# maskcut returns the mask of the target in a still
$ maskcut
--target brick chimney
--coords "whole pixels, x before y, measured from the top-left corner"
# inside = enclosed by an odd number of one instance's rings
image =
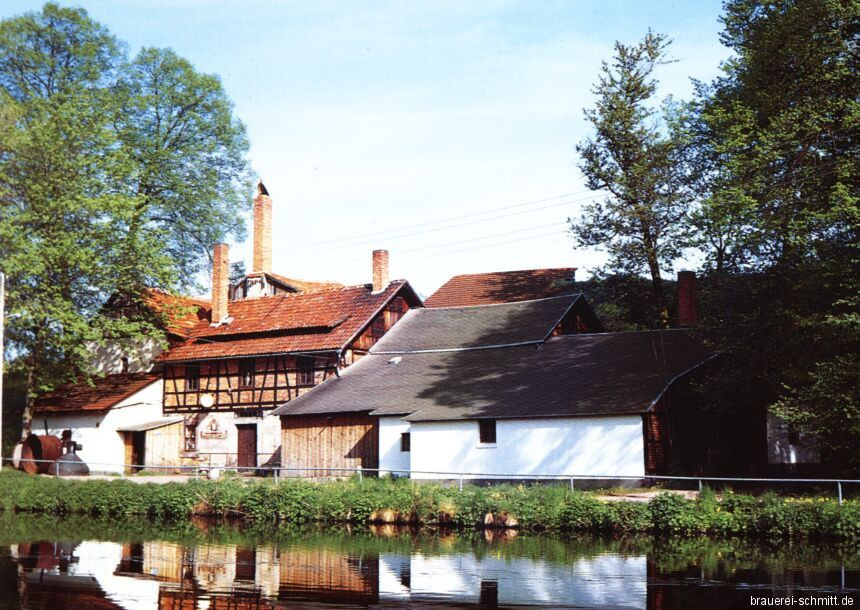
[[[212,290],[211,299],[212,308],[211,313],[211,324],[215,325],[219,324],[228,317],[229,285],[229,246],[224,243],[219,243],[214,245],[213,252]]]
[[[253,207],[253,272],[263,272],[270,273],[272,269],[272,201],[264,184],[260,181],[257,186],[257,194],[254,200]]]
[[[677,293],[678,315],[678,323],[680,327],[695,327],[698,323],[698,308],[696,282],[696,274],[692,271],[680,271],[677,275]]]
[[[372,258],[373,284],[373,292],[376,293],[383,291],[389,284],[389,251],[382,249],[372,251]]]

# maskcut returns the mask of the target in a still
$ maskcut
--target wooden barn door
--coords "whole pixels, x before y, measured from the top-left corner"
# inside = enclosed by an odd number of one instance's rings
[[[237,425],[238,438],[237,463],[238,468],[255,468],[257,465],[257,457],[256,453],[257,445],[257,428],[256,424]]]
[[[362,414],[354,415],[282,417],[282,457],[284,468],[300,469],[291,476],[323,476],[348,477],[357,469],[377,469],[379,462],[378,437],[378,418]],[[330,469],[343,469],[330,471],[313,471],[317,468]],[[372,470],[366,474],[375,474]]]

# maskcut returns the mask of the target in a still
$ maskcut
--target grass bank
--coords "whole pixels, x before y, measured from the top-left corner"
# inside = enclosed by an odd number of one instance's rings
[[[407,480],[373,479],[313,483],[304,481],[284,481],[229,479],[218,481],[193,480],[184,483],[144,484],[120,480],[69,481],[55,478],[29,476],[16,471],[0,471],[0,510],[55,515],[87,515],[97,517],[123,517],[138,516],[174,520],[200,516],[244,519],[255,524],[364,523],[376,522],[407,523],[465,528],[486,527],[516,527],[527,531],[576,532],[651,533],[690,536],[706,534],[724,536],[744,535],[779,539],[805,537],[860,542],[860,501],[847,501],[842,505],[828,498],[789,498],[767,495],[758,497],[728,493],[719,500],[713,493],[705,491],[698,500],[689,500],[674,494],[660,494],[648,503],[601,501],[588,493],[573,492],[562,486],[524,486],[465,487],[463,491],[431,484],[416,485]]]

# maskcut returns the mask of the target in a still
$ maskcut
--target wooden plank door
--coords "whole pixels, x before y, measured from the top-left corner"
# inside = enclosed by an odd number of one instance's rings
[[[146,432],[140,431],[132,433],[132,440],[131,463],[135,465],[131,469],[134,474],[142,470],[145,463],[146,455]]]
[[[256,453],[257,445],[257,427],[255,423],[248,425],[237,425],[238,440],[237,459],[237,466],[240,468],[253,468],[257,466],[257,457]]]

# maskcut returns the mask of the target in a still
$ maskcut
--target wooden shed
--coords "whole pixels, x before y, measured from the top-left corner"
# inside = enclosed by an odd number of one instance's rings
[[[125,426],[116,430],[122,435],[125,448],[124,463],[132,466],[126,469],[126,474],[132,474],[151,467],[157,472],[164,474],[172,474],[176,471],[164,467],[180,465],[180,451],[183,432],[183,417],[175,416],[133,425]]]

